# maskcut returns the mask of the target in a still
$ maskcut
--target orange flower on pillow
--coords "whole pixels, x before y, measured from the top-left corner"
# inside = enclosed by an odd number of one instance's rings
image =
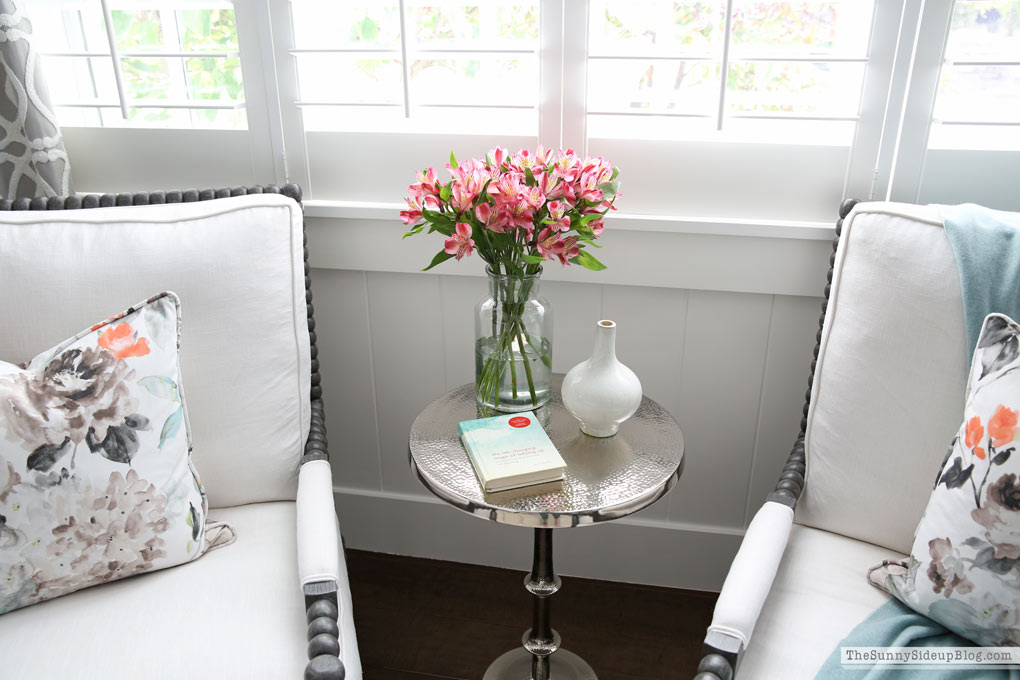
[[[988,430],[989,434],[992,439],[992,444],[996,447],[1000,447],[1014,440],[1018,427],[1018,413],[1000,404],[991,418],[988,423]]]
[[[97,344],[101,347],[110,351],[118,360],[130,357],[138,357],[147,355],[150,351],[147,338],[138,338],[136,333],[129,323],[124,322],[110,327],[100,335]]]
[[[966,422],[965,437],[965,443],[968,448],[972,449],[977,457],[983,461],[986,457],[986,453],[983,447],[979,446],[984,434],[984,429],[978,416],[975,416]]]

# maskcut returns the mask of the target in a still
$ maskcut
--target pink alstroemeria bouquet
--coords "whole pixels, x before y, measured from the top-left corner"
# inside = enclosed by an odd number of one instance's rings
[[[475,370],[479,404],[500,408],[501,393],[508,389],[504,402],[517,402],[517,366],[521,363],[528,382],[529,406],[536,408],[548,399],[548,374],[551,364],[551,343],[537,341],[524,319],[524,309],[546,260],[579,265],[594,271],[606,269],[585,247],[600,247],[596,242],[603,230],[603,216],[612,209],[618,192],[617,169],[602,157],[582,159],[571,150],[522,150],[512,154],[497,146],[482,158],[458,163],[452,152],[447,166],[452,180],[441,184],[433,167],[417,173],[417,182],[409,187],[408,208],[399,212],[403,223],[412,227],[404,236],[420,234],[425,229],[445,235],[444,247],[424,270],[455,257],[459,260],[475,252],[488,264],[487,273],[500,281],[494,295],[503,308],[492,317],[493,341]],[[540,364],[544,371],[546,388],[537,387],[532,369]]]

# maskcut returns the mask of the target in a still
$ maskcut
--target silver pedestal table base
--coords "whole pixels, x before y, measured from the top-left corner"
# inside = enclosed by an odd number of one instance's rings
[[[501,655],[488,668],[482,680],[598,680],[592,668],[580,657],[560,647],[560,638],[550,624],[551,598],[562,585],[552,566],[552,529],[585,526],[620,518],[649,506],[673,488],[682,471],[684,445],[682,433],[674,418],[655,402],[645,396],[638,410],[612,437],[596,438],[580,432],[577,421],[565,411],[560,398],[561,374],[554,374],[552,381],[553,397],[547,405],[534,412],[567,464],[563,481],[496,493],[483,492],[458,436],[458,422],[478,417],[473,384],[464,385],[433,401],[420,413],[411,428],[409,447],[411,469],[433,494],[461,510],[485,519],[534,529],[533,567],[524,584],[533,597],[532,627],[523,635],[523,646]]]

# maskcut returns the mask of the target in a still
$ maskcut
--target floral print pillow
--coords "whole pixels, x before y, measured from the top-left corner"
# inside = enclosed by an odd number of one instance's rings
[[[186,562],[198,557],[212,541],[206,538],[206,496],[190,458],[190,436],[178,363],[180,303],[176,295],[168,292],[156,296],[82,332],[19,367],[0,360],[0,614],[98,584]]]
[[[1020,411],[1020,326],[1004,315],[992,314],[985,319],[973,358],[968,381],[964,420],[940,469],[929,503],[916,531],[909,562],[885,562],[870,569],[869,580],[920,613],[930,617],[965,638],[984,646],[1020,646],[1020,468],[1018,415]]]

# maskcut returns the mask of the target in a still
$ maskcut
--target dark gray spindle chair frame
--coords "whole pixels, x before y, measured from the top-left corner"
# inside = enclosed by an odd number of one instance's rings
[[[301,204],[302,189],[294,183],[282,187],[275,185],[212,189],[83,195],[10,199],[0,200],[0,211],[87,209],[101,207],[185,203],[252,194],[272,193],[286,195]],[[338,619],[339,615],[336,585],[330,582],[316,582],[304,586],[309,658],[304,674],[305,680],[342,680],[345,674],[344,667],[338,656],[340,652]],[[311,412],[310,431],[304,448],[301,464],[315,460],[329,460],[328,452],[317,344],[308,257],[307,233],[305,233],[303,255],[311,365]]]
[[[769,494],[767,500],[781,503],[795,509],[804,487],[806,458],[804,441],[811,398],[811,393],[824,322],[830,294],[835,261],[844,219],[848,216],[858,201],[854,199],[846,199],[840,206],[832,247],[818,328],[802,414],[799,433],[774,491]],[[739,656],[742,652],[737,638],[708,635],[703,646],[703,653],[695,680],[732,680],[735,676]]]

